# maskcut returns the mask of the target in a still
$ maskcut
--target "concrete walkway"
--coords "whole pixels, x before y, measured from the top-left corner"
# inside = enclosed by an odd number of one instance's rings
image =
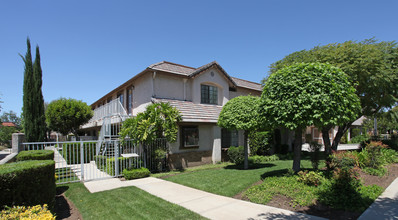
[[[375,201],[358,219],[360,220],[389,219],[393,219],[397,220],[398,218],[398,178],[396,178],[384,192]]]
[[[181,185],[171,182],[151,177],[141,179],[126,181],[121,181],[115,178],[104,180],[88,182],[84,183],[87,189],[92,193],[119,188],[121,187],[134,186],[139,188],[151,194],[170,202],[181,206],[210,219],[228,219],[232,220],[237,219],[304,219],[323,219],[323,218],[307,215],[273,207],[262,205],[218,195],[206,192]]]

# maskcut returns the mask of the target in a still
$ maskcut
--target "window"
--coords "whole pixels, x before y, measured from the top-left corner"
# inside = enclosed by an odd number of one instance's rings
[[[208,104],[218,104],[218,91],[217,87],[208,85],[201,85],[201,103]]]
[[[231,146],[237,146],[239,145],[238,140],[238,131],[236,130],[232,130],[224,129],[223,127],[221,135],[221,144],[222,148],[228,148]]]
[[[132,114],[132,97],[133,99],[132,92],[133,88],[132,87],[128,89],[127,92],[127,108],[128,114]]]
[[[181,146],[184,147],[198,147],[199,145],[199,130],[197,126],[185,126],[181,127]]]
[[[122,105],[123,107],[124,105],[124,97],[123,93],[119,93],[121,94],[117,94],[119,95],[117,96],[120,101],[120,102]]]

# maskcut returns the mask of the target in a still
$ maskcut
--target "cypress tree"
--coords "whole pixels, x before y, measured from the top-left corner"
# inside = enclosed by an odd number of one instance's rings
[[[25,132],[25,139],[29,142],[36,141],[34,129],[34,122],[33,118],[34,112],[33,113],[34,99],[33,74],[33,66],[32,62],[31,49],[30,40],[31,39],[27,38],[27,51],[24,57],[20,55],[25,63],[24,72],[23,96],[23,124]]]
[[[42,85],[42,71],[40,61],[40,56],[39,49],[40,48],[36,47],[36,56],[34,64],[32,63],[31,48],[30,40],[31,39],[27,38],[27,51],[25,57],[21,56],[25,64],[24,73],[23,96],[23,123],[25,134],[25,138],[27,142],[31,142],[44,141],[45,137],[46,128],[44,110],[44,102],[42,93],[41,89]]]
[[[35,60],[33,66],[33,73],[34,91],[34,95],[35,103],[34,107],[35,117],[34,122],[35,120],[35,131],[37,135],[37,140],[35,141],[45,141],[46,137],[46,129],[45,118],[44,105],[44,101],[42,93],[42,72],[40,60],[40,53],[39,48],[40,47],[36,46],[36,55]]]

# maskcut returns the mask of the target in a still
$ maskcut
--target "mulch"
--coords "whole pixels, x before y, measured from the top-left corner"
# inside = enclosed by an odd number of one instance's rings
[[[71,220],[81,220],[83,219],[80,212],[79,211],[72,201],[71,201],[64,195],[64,191],[68,189],[65,187],[57,187],[57,189],[55,201],[55,209],[54,211],[56,215],[56,219],[58,220],[62,219]]]

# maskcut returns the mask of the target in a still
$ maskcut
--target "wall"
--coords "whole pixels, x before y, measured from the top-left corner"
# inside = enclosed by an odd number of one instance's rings
[[[174,76],[167,74],[157,73],[154,81],[155,83],[155,97],[160,98],[176,99],[183,100],[184,96],[184,85],[183,78]]]
[[[229,97],[230,99],[234,98],[238,96],[243,96],[250,95],[257,96],[261,96],[261,92],[259,91],[255,91],[243,88],[237,88],[236,92],[230,91],[229,93]]]
[[[133,94],[133,115],[136,117],[137,113],[145,111],[146,106],[150,104],[151,104],[151,99],[153,91],[152,88],[152,74],[148,73],[136,79],[133,83],[134,87]]]
[[[211,68],[195,77],[193,80],[191,89],[192,99],[193,102],[199,104],[201,101],[201,84],[213,85],[218,87],[218,105],[224,105],[229,99],[229,84],[228,80],[223,73],[219,72],[219,70],[215,68]],[[215,73],[212,77],[211,72]]]

